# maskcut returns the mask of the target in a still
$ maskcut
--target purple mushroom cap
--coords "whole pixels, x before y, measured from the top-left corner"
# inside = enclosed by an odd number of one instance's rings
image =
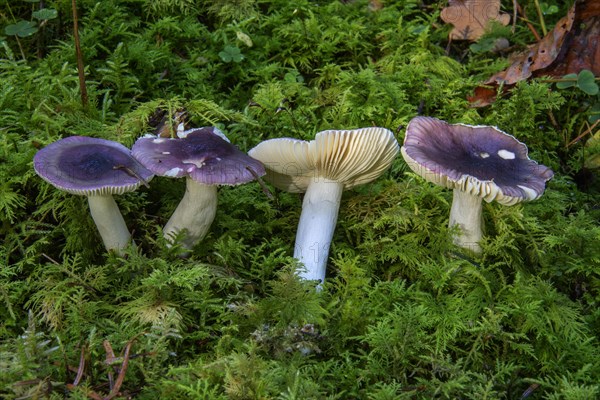
[[[224,135],[215,127],[202,127],[186,132],[184,137],[178,138],[142,137],[138,139],[132,149],[133,156],[142,164],[156,174],[161,176],[176,177],[188,176],[195,181],[208,185],[236,185],[251,181],[265,174],[265,169],[261,162],[252,158],[224,139]]]
[[[495,200],[502,204],[510,205],[520,201],[533,200],[542,195],[545,189],[545,183],[553,177],[553,173],[548,167],[539,164],[529,158],[526,145],[510,135],[494,127],[488,126],[473,126],[461,124],[449,124],[444,121],[429,117],[414,117],[407,127],[402,153],[412,170],[430,181],[453,189],[457,188],[479,196],[488,201]]]
[[[81,195],[97,195],[120,194],[134,190],[152,179],[153,174],[133,158],[129,149],[119,143],[108,140],[79,136],[72,136],[57,141],[45,147],[36,153],[33,163],[36,173],[46,181],[56,187],[69,193]]]

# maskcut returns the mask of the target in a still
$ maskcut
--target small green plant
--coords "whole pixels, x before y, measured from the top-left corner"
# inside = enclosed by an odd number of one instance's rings
[[[223,50],[217,54],[224,62],[228,63],[232,62],[237,63],[241,62],[244,58],[244,56],[241,52],[239,48],[235,46],[228,45],[223,48]]]
[[[4,30],[5,34],[12,36],[17,36],[22,38],[30,36],[36,33],[39,30],[34,22],[30,21],[21,20],[14,24],[7,25]]]
[[[40,8],[37,10],[31,12],[31,16],[32,20],[28,20],[22,19],[18,20],[13,14],[10,6],[8,6],[8,13],[12,16],[13,23],[9,24],[4,27],[4,32],[6,35],[15,37],[15,39],[18,45],[23,59],[27,59],[21,43],[20,38],[26,38],[34,35],[50,21],[58,17],[58,11],[53,8]],[[38,3],[40,0],[24,0],[28,3]]]
[[[565,75],[562,80],[556,83],[556,87],[559,89],[564,89],[572,87],[576,87],[586,94],[590,95],[594,95],[598,94],[599,90],[599,86],[596,82],[596,78],[592,72],[584,69],[577,74],[574,73]]]
[[[559,8],[557,5],[551,4],[545,2],[541,2],[540,4],[540,8],[543,14],[546,15],[551,15],[556,14],[559,12]]]

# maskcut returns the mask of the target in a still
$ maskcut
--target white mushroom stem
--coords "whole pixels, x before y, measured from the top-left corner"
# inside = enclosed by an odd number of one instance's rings
[[[186,230],[186,233],[181,242],[184,247],[190,249],[198,242],[203,239],[209,230],[216,214],[217,204],[217,186],[199,183],[188,177],[186,180],[186,191],[178,206],[165,226],[163,232],[165,239],[172,241],[179,232]]]
[[[450,213],[449,224],[449,228],[454,230],[456,225],[460,231],[454,234],[453,241],[457,246],[473,251],[475,253],[481,253],[481,248],[479,244],[483,235],[482,228],[483,224],[482,215],[482,199],[478,197],[457,189],[453,189],[453,200]]]
[[[337,220],[341,197],[344,185],[340,183],[320,179],[310,183],[305,194],[300,218],[297,230],[294,257],[303,263],[305,269],[299,272],[300,277],[307,280],[316,280],[322,283],[325,278],[327,259]]]
[[[119,208],[112,195],[92,195],[88,196],[88,200],[90,212],[105,246],[108,251],[115,251],[117,254],[122,255],[122,250],[131,242],[131,235],[126,225]]]

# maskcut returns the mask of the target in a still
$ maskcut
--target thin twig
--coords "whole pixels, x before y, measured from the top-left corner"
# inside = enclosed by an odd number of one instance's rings
[[[590,126],[581,134],[567,144],[567,148],[581,140],[582,138],[588,134],[600,123],[600,119],[598,120],[597,120]]]
[[[122,357],[123,361],[116,380],[109,394],[102,400],[109,400],[113,398],[119,394],[120,388],[122,386],[128,366],[129,361],[130,357],[130,353],[133,343],[138,337],[147,333],[148,332],[141,332],[128,341],[125,347],[124,352]],[[111,346],[109,342],[105,340],[105,349],[107,349],[107,362],[109,358],[109,350],[112,359],[115,360],[114,353]]]
[[[522,400],[523,400],[530,396],[536,390],[540,387],[540,384],[534,383],[535,384],[531,384],[522,394],[520,398]]]
[[[25,55],[24,50],[18,36],[16,35],[15,34],[15,38],[17,42],[22,58],[25,62],[27,60]]]
[[[130,168],[124,165],[115,165],[117,166],[113,166],[113,170],[122,170],[130,176],[139,179],[145,187],[149,188],[150,187],[147,181],[144,179],[136,172]]]
[[[41,255],[56,265],[62,265],[59,263],[55,260],[46,254],[45,253],[41,253]]]
[[[253,176],[257,181],[261,187],[266,196],[271,200],[275,199],[273,195],[270,191],[260,176],[251,168],[247,166],[246,167],[246,168]]]
[[[526,14],[523,8],[517,3],[517,7],[518,11],[522,16],[520,19],[526,22],[527,27],[528,27],[534,36],[537,42],[538,40],[538,43],[541,39],[540,35],[538,33],[535,28],[532,24],[528,19]]]
[[[88,391],[87,396],[94,400],[103,400],[103,397],[98,394],[94,391],[93,390],[89,392]]]
[[[85,368],[85,355],[86,347],[84,344],[81,349],[81,351],[79,365],[75,379],[72,385],[77,386],[81,380],[83,376]]]
[[[113,398],[119,394],[120,388],[124,382],[125,374],[127,370],[129,361],[129,356],[133,342],[136,338],[133,338],[126,344],[123,356],[123,361],[116,380],[114,386],[108,395],[103,399],[108,400]]]
[[[48,22],[48,20],[42,20],[39,25],[39,32],[36,38],[37,50],[37,55],[38,59],[42,59],[44,55],[44,51],[42,49],[44,44],[45,34],[44,36],[45,30],[45,26]],[[44,0],[41,0],[38,5],[38,9],[41,10],[45,8],[45,4]]]
[[[15,38],[17,42],[21,55],[24,61],[26,61],[26,57],[21,43],[19,39],[18,35],[15,35]],[[6,2],[7,9],[14,23],[17,23],[17,21],[14,15],[10,6],[10,2]]]
[[[538,0],[534,0],[534,2],[539,19],[542,30],[544,36],[546,36],[547,32],[547,28],[546,27],[545,22],[539,1]]]
[[[114,386],[114,378],[112,372],[111,365],[114,361],[116,358],[115,354],[109,341],[108,340],[104,340],[103,342],[103,346],[105,350],[106,354],[106,358],[105,363],[110,367],[109,370],[108,374],[109,386],[110,390],[112,390]]]
[[[79,79],[80,92],[82,104],[84,107],[88,107],[88,97],[86,84],[85,79],[85,75],[83,58],[81,50],[80,41],[78,31],[78,16],[77,11],[76,0],[72,0],[72,6],[74,38],[76,54],[78,75]]]
[[[517,13],[518,5],[517,0],[513,0],[513,16],[512,18],[513,20],[511,32],[514,34],[516,29]]]

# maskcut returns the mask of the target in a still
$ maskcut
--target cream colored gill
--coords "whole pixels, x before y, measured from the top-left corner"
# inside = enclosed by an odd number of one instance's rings
[[[379,154],[378,162],[369,166],[369,170],[363,173],[361,177],[355,181],[355,185],[365,183],[375,179],[381,175],[392,163],[397,156],[399,149],[399,145],[392,132],[389,130],[381,128],[369,128],[374,136],[370,143],[373,149],[371,151]]]
[[[346,188],[350,188],[359,184],[366,183],[375,179],[389,166],[398,153],[399,147],[390,130],[374,127],[345,131],[324,131],[317,134],[314,142],[317,159],[316,164],[319,175],[345,184]]]

